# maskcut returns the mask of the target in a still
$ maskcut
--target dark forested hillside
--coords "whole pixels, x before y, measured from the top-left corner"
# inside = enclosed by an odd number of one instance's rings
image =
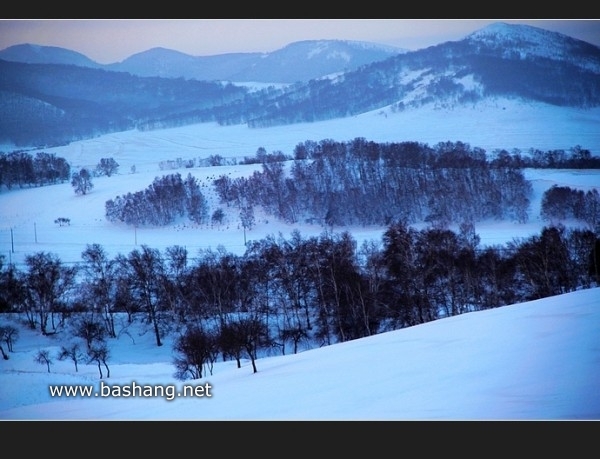
[[[68,65],[34,64],[23,64],[0,60],[0,109],[3,115],[0,124],[0,141],[12,141],[17,145],[47,145],[60,144],[105,133],[135,128],[139,124],[150,120],[203,109],[208,121],[211,115],[206,110],[242,99],[248,91],[244,88],[216,82],[190,81],[179,79],[143,78],[120,72],[112,72]]]

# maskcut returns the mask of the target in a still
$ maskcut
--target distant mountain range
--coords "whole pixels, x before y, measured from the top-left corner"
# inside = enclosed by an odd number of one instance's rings
[[[31,64],[57,64],[72,65],[118,72],[127,72],[133,75],[145,77],[178,78],[201,80],[216,80],[238,82],[283,83],[289,84],[356,69],[361,66],[385,59],[407,51],[400,48],[367,42],[336,40],[310,40],[292,43],[281,49],[270,53],[232,53],[207,56],[194,56],[164,48],[155,48],[133,55],[121,62],[104,65],[95,62],[80,53],[61,48],[26,44],[12,46],[0,51],[0,59]]]
[[[566,107],[595,107],[600,105],[600,48],[583,41],[532,26],[500,23],[487,26],[458,41],[453,41],[410,52],[361,42],[341,41],[309,41],[293,43],[271,54],[227,54],[208,57],[195,57],[164,49],[155,49],[135,55],[118,64],[98,65],[81,54],[59,48],[19,45],[0,52],[0,141],[21,147],[57,145],[120,130],[163,128],[201,122],[217,122],[224,125],[245,124],[251,127],[264,127],[352,116],[374,110],[416,110],[424,106],[449,107],[475,103],[489,98],[506,97]],[[244,86],[240,82],[260,82],[273,84],[261,90]]]

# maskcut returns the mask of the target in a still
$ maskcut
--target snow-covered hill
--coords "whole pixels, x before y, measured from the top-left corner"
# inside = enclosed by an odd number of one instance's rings
[[[257,360],[258,372],[253,374],[248,360],[238,369],[232,361],[215,363],[213,374],[187,385],[210,385],[211,397],[183,397],[168,401],[168,393],[158,396],[68,398],[49,395],[50,385],[101,389],[97,366],[82,364],[76,373],[71,362],[54,360],[49,371],[33,359],[39,350],[48,350],[52,357],[61,348],[63,336],[44,337],[23,327],[8,361],[0,361],[0,420],[30,419],[169,420],[459,420],[600,419],[598,356],[598,288],[455,317],[292,355],[268,355]],[[161,161],[219,156],[232,160],[254,155],[259,147],[291,155],[295,145],[306,140],[349,140],[360,137],[379,142],[417,141],[432,144],[442,141],[463,141],[493,154],[494,149],[566,149],[578,144],[597,153],[600,147],[600,132],[597,128],[599,112],[520,103],[506,99],[493,106],[397,112],[385,109],[347,119],[266,129],[206,124],[146,132],[126,131],[47,150],[67,159],[74,169],[95,166],[103,157],[113,157],[120,165],[118,175],[94,178],[94,188],[85,196],[76,195],[70,183],[0,191],[0,253],[21,268],[25,255],[43,251],[54,253],[67,265],[79,261],[87,244],[99,243],[109,255],[126,254],[143,244],[160,250],[175,244],[185,246],[192,257],[198,249],[222,246],[231,253],[241,253],[245,250],[238,214],[228,209],[222,226],[198,226],[182,220],[165,227],[136,228],[108,222],[104,215],[106,199],[146,188],[155,177],[174,172],[196,176],[212,207],[219,205],[209,183],[223,173],[233,178],[250,174],[261,165],[234,165],[163,170]],[[118,322],[119,339],[110,340],[110,378],[102,379],[105,384],[133,387],[134,382],[147,388],[181,391],[184,384],[174,378],[172,334],[159,349],[137,321],[134,326]],[[515,238],[538,234],[544,222],[538,218],[541,194],[555,183],[582,189],[600,188],[600,171],[529,170],[525,173],[534,186],[529,223],[490,221],[475,224],[482,244],[502,244]],[[255,227],[247,234],[250,240],[281,233],[285,238],[296,228],[303,236],[318,235],[325,229],[317,224],[285,225],[257,212]],[[379,239],[384,228],[346,227],[357,240]],[[59,217],[70,218],[71,224],[63,227],[53,222]],[[2,326],[16,324],[4,315],[0,320]]]
[[[102,381],[95,365],[80,364],[77,373],[71,361],[59,361],[53,357],[63,344],[62,336],[44,337],[23,327],[8,361],[0,361],[0,420],[226,420],[258,421],[329,420],[347,421],[442,420],[457,421],[482,420],[600,420],[600,385],[598,333],[600,321],[600,289],[594,288],[520,304],[461,315],[408,328],[289,355],[274,355],[257,360],[258,373],[253,373],[248,360],[238,369],[234,361],[217,362],[211,373],[199,380],[182,382],[175,379],[171,341],[158,348],[138,324],[127,326],[125,322],[119,322],[120,337],[110,341],[109,379],[104,368]],[[88,387],[93,395],[85,397],[50,396],[50,390],[67,387],[77,390]],[[34,357],[42,349],[48,351],[53,361],[48,372],[46,366],[35,362]],[[201,395],[183,397],[184,388],[202,387]],[[0,317],[0,325],[21,326],[7,317]]]
[[[540,28],[524,25],[507,24],[502,22],[497,22],[466,36],[466,40],[475,42],[485,46],[502,50],[508,55],[518,53],[521,59],[534,56],[567,62],[580,66],[596,73],[600,72],[600,62],[587,53],[597,51],[598,47],[582,41]]]

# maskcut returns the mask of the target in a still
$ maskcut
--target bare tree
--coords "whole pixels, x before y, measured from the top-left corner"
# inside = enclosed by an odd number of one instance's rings
[[[57,358],[61,361],[69,359],[73,362],[75,367],[75,371],[78,372],[78,363],[84,359],[85,355],[82,351],[79,342],[74,342],[64,346],[62,346],[60,350]]]
[[[221,348],[227,353],[236,357],[238,368],[240,368],[240,359],[243,351],[252,362],[253,373],[257,372],[256,362],[258,349],[267,344],[266,342],[268,335],[266,326],[263,322],[256,318],[242,318],[223,325],[221,329],[220,338]]]
[[[19,335],[19,331],[16,327],[9,325],[0,327],[0,340],[4,341],[6,344],[9,352],[14,352],[13,347],[14,342],[18,339]]]
[[[203,370],[206,365],[210,368],[216,359],[218,351],[217,341],[215,336],[209,332],[199,327],[191,327],[186,330],[186,332],[177,339],[174,345],[174,351],[178,354],[174,361],[176,369],[175,378],[180,380],[193,379],[200,379],[203,375]]]
[[[110,337],[116,337],[115,325],[113,309],[116,292],[116,273],[115,275],[116,264],[114,260],[110,260],[102,247],[98,244],[92,244],[87,246],[86,250],[82,254],[82,258],[84,262],[82,266],[85,277],[85,284],[87,296],[86,301],[95,307],[93,309],[101,312],[107,332]]]
[[[92,179],[92,175],[87,168],[82,168],[79,172],[75,172],[72,177],[71,184],[74,188],[75,193],[83,195],[87,194],[93,187]]]
[[[9,360],[9,358],[8,354],[6,354],[1,344],[0,346],[0,353],[1,353],[4,360]]]
[[[37,315],[41,332],[45,335],[49,333],[48,328],[48,321],[50,317],[53,331],[57,331],[53,316],[64,306],[64,299],[69,291],[75,286],[76,267],[65,267],[55,255],[43,252],[32,255],[28,255],[25,260],[28,267],[28,271],[25,276],[25,284],[27,291],[27,295],[25,308],[31,316]],[[35,320],[29,321],[35,328]]]
[[[225,216],[224,212],[222,208],[217,208],[213,213],[211,219],[212,225],[216,224],[221,225]]]
[[[129,277],[130,289],[134,296],[141,306],[147,313],[149,322],[152,326],[154,331],[157,346],[162,346],[162,341],[161,336],[163,332],[162,325],[162,317],[160,313],[161,300],[164,292],[164,282],[165,272],[164,261],[159,251],[144,245],[141,251],[137,249],[133,250],[129,255],[128,262],[130,270]]]
[[[251,205],[244,205],[240,212],[240,218],[241,224],[243,228],[244,240],[244,246],[247,242],[246,237],[246,230],[250,230],[254,226],[255,220],[253,206]]]
[[[50,366],[53,362],[50,356],[50,352],[47,350],[39,350],[37,354],[35,355],[34,360],[37,363],[46,365],[48,373],[50,373]]]
[[[96,165],[96,173],[99,175],[105,175],[109,177],[114,174],[118,171],[119,165],[114,158],[110,157],[111,158],[101,158],[100,162]]]
[[[111,377],[110,376],[110,370],[107,364],[107,361],[109,357],[109,351],[106,342],[102,341],[97,343],[87,351],[88,361],[89,364],[96,363],[100,374],[100,379],[103,379],[102,366],[103,364],[106,369],[107,373],[107,378]]]
[[[106,334],[106,331],[103,325],[91,315],[89,316],[83,316],[74,321],[72,326],[73,330],[73,336],[81,338],[85,341],[88,350],[91,349],[96,342],[103,342]]]
[[[0,312],[7,312],[16,311],[20,309],[27,311],[26,304],[27,292],[25,284],[25,277],[24,273],[16,268],[14,264],[9,264],[5,269],[2,262],[2,256],[0,256]],[[30,324],[31,328],[35,328],[35,323]],[[29,319],[31,315],[25,315]]]

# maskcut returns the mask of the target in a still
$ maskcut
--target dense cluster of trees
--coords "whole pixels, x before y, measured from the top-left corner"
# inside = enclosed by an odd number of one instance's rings
[[[159,347],[168,333],[175,333],[176,373],[181,379],[201,377],[203,368],[210,368],[218,356],[239,360],[245,356],[254,361],[261,353],[286,352],[341,342],[460,314],[550,296],[597,285],[600,280],[600,240],[592,231],[553,226],[543,228],[542,233],[501,246],[479,247],[479,238],[472,225],[463,224],[458,232],[434,227],[417,230],[403,222],[393,222],[379,241],[365,241],[360,247],[348,232],[304,238],[296,231],[289,239],[270,237],[251,243],[243,255],[230,254],[223,248],[202,250],[192,259],[184,247],[170,246],[163,252],[145,245],[111,259],[99,244],[88,245],[79,264],[67,266],[54,254],[43,252],[27,256],[24,270],[11,265],[0,268],[0,311],[20,313],[32,327],[47,335],[66,328],[84,343],[98,365],[105,364],[106,339],[118,336],[117,313],[129,323],[138,320],[148,326]]]
[[[593,230],[600,229],[600,194],[596,188],[585,191],[578,189],[573,189],[567,186],[554,185],[545,191],[542,198],[540,215],[543,219],[552,222],[560,222],[569,219],[576,219],[585,222]]]
[[[200,224],[207,221],[209,209],[207,201],[201,190],[197,180],[189,173],[184,181],[179,173],[174,173],[155,178],[152,184],[144,190],[123,195],[107,201],[105,205],[107,220],[112,221],[121,221],[127,224],[136,226],[145,225],[165,225],[172,222],[178,217],[186,215],[192,222]]]
[[[484,151],[461,142],[444,142],[432,147],[415,142],[389,143],[376,143],[359,137],[350,142],[328,140],[304,142],[295,148],[293,163],[288,173],[283,162],[263,162],[262,171],[256,171],[252,176],[233,179],[223,175],[213,183],[222,202],[240,207],[247,205],[259,205],[274,216],[288,222],[315,220],[331,226],[342,226],[354,224],[369,224],[386,225],[398,218],[410,222],[427,221],[443,226],[459,221],[475,222],[486,218],[509,219],[526,222],[531,186],[519,168],[490,166]]]
[[[65,159],[49,153],[43,152],[38,152],[34,155],[23,151],[14,151],[9,153],[0,153],[0,190],[4,187],[11,189],[16,186],[20,187],[31,186],[40,186],[58,183],[66,181],[70,179],[71,167]]]
[[[559,106],[593,107],[599,104],[600,85],[596,73],[577,64],[578,60],[596,60],[598,52],[592,45],[580,47],[571,54],[578,57],[569,62],[537,56],[533,53],[522,53],[515,41],[514,49],[507,49],[504,42],[500,47],[491,40],[487,43],[467,39],[457,42],[448,42],[410,53],[403,53],[344,74],[344,78],[330,79],[315,79],[303,84],[291,85],[280,95],[272,96],[272,101],[248,109],[248,126],[263,127],[352,116],[392,105],[405,108],[435,103],[440,106],[473,103],[488,97],[507,97],[530,101],[537,101]],[[460,75],[472,75],[475,85],[465,85],[461,80]],[[405,76],[399,85],[399,75]],[[419,97],[413,97],[418,88]]]
[[[102,158],[93,170],[86,168],[82,168],[71,175],[72,168],[65,158],[57,157],[55,153],[38,152],[33,155],[25,151],[16,150],[8,153],[0,152],[0,189],[5,188],[9,190],[16,186],[22,188],[28,186],[42,186],[60,183],[70,180],[77,194],[85,194],[92,189],[92,177],[104,175],[109,177],[118,172],[119,164],[112,158]]]

